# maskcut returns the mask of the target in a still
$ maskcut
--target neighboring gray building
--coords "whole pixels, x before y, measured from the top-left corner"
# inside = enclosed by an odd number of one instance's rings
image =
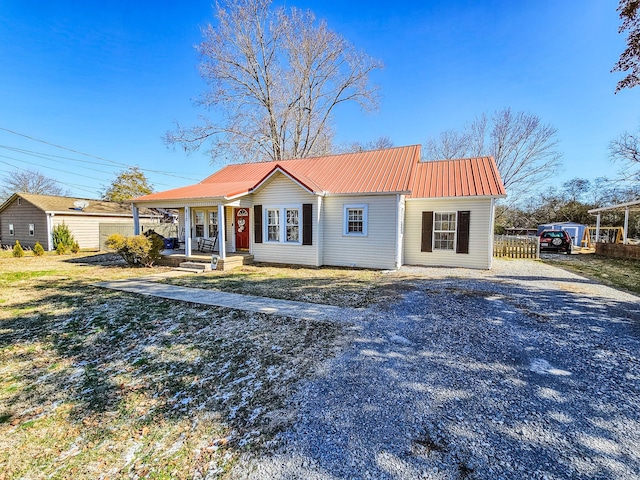
[[[5,245],[14,245],[17,239],[22,246],[33,248],[37,241],[47,250],[53,250],[52,237],[51,233],[54,227],[63,223],[67,225],[81,249],[100,249],[99,228],[100,223],[121,223],[133,225],[133,216],[130,204],[122,204],[102,200],[20,193],[14,193],[0,208],[0,244]],[[157,217],[154,213],[148,210],[140,213],[140,217],[148,221]]]

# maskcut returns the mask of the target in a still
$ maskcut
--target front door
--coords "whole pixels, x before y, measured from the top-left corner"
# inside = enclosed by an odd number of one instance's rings
[[[248,209],[244,208],[235,209],[235,230],[236,250],[249,250],[249,213]]]

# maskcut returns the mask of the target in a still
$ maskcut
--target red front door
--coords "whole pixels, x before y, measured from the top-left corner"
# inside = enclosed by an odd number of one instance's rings
[[[235,210],[235,224],[236,246],[236,250],[249,250],[249,210],[245,208],[240,208]]]

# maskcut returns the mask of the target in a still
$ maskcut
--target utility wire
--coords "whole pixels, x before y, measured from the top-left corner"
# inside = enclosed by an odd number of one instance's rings
[[[87,185],[80,185],[66,182],[58,181],[56,179],[56,183],[70,187],[76,188],[80,190],[83,190],[90,193],[95,196],[96,194],[96,190],[90,189],[85,186]],[[5,161],[0,160],[0,163],[7,165],[15,169],[21,170],[29,173],[29,170]]]
[[[131,166],[126,164],[90,154],[66,147],[43,140],[5,128],[0,127],[0,130],[34,141],[38,142],[64,150],[72,152],[80,155],[110,163],[111,164],[127,168]],[[142,168],[140,166],[140,170],[167,176],[190,180],[194,180],[191,178],[185,177],[181,175],[173,173],[157,170]]]

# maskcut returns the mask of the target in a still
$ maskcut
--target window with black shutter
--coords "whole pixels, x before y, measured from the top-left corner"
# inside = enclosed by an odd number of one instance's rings
[[[422,223],[421,252],[432,252],[433,250],[432,242],[433,232],[433,211],[428,211],[426,212],[422,212]]]
[[[254,205],[254,243],[263,243],[263,236],[262,219],[263,221],[262,212],[262,205]]]
[[[458,211],[457,214],[456,253],[469,254],[469,242],[470,220],[470,211]]]
[[[302,204],[302,224],[303,228],[302,233],[302,245],[312,245],[313,229],[313,217],[312,213],[313,209],[313,204]]]

